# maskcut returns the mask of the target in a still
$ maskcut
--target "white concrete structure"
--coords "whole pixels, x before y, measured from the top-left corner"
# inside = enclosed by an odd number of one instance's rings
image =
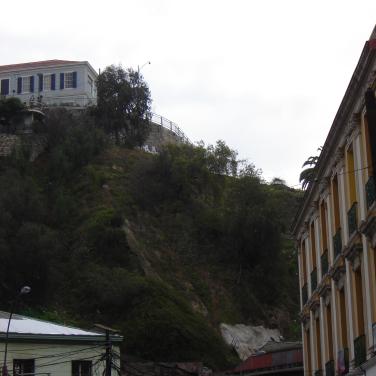
[[[82,107],[95,102],[97,97],[95,82],[97,77],[97,73],[87,61],[46,60],[48,61],[31,62],[20,64],[4,65],[0,66],[0,95],[6,97],[13,96],[17,97],[23,102],[27,104],[35,102],[39,100],[48,105],[55,104],[73,105]]]
[[[102,376],[105,369],[105,351],[106,339],[104,333],[84,330],[13,314],[10,324],[8,345],[7,366],[10,375],[20,375],[27,374],[61,376]],[[0,311],[0,364],[3,365],[6,333],[10,313]],[[120,355],[119,344],[123,338],[118,335],[111,335],[110,339],[112,343],[112,361],[114,365],[112,376],[119,376],[116,369],[120,369]]]

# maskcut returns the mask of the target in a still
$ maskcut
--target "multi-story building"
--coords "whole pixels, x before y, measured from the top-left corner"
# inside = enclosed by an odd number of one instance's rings
[[[23,103],[30,104],[40,101],[47,105],[71,105],[83,107],[91,103],[96,103],[96,88],[95,83],[97,76],[96,72],[87,61],[46,60],[48,61],[42,61],[0,66],[0,94],[5,97],[12,96],[18,97]]]
[[[314,170],[314,178],[309,184],[301,207],[295,219],[294,232],[298,245],[299,273],[304,364],[305,375],[330,375],[359,374],[376,375],[376,200],[375,182],[376,164],[376,26],[370,38],[366,43],[334,120]]]

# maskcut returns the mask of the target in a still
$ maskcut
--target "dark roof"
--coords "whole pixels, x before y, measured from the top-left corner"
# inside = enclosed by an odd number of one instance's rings
[[[301,349],[302,347],[302,343],[300,342],[281,342],[269,341],[263,346],[258,350],[260,351],[271,352],[275,352],[288,350],[297,349]]]
[[[56,59],[52,60],[49,60],[33,62],[22,63],[16,64],[4,65],[0,66],[0,73],[3,72],[21,70],[40,68],[52,66],[60,66],[72,64],[83,63],[83,61],[77,61],[61,60]]]

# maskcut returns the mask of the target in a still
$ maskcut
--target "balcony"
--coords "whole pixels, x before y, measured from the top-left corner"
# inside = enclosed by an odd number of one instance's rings
[[[354,363],[355,367],[359,367],[360,365],[366,361],[366,351],[365,336],[361,335],[354,340],[354,350],[355,356]]]
[[[321,258],[321,267],[322,275],[323,277],[326,273],[327,274],[329,268],[328,257],[328,250],[326,249],[322,255]]]
[[[357,229],[357,204],[355,201],[347,213],[348,223],[348,230],[349,238]]]
[[[343,375],[349,372],[349,357],[348,348],[345,348],[338,351],[338,362],[337,367],[338,375]]]
[[[307,284],[304,284],[303,288],[302,286],[302,299],[303,305],[305,305],[308,299],[308,293]]]
[[[315,267],[312,271],[310,277],[311,275],[311,290],[312,292],[316,289],[317,285],[317,270]]]
[[[337,232],[336,233],[333,238],[334,256],[335,258],[341,253],[342,247],[341,228],[338,228]]]
[[[371,176],[367,182],[365,186],[366,196],[367,208],[369,209],[375,200],[376,198],[376,192],[375,181],[373,176]]]
[[[328,376],[335,376],[335,373],[334,360],[329,360],[325,365],[325,375]]]

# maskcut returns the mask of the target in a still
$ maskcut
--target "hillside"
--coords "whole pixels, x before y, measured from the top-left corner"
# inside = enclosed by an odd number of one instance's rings
[[[93,126],[88,115],[74,117],[62,111],[49,113],[45,129],[36,129],[47,136],[48,148],[33,162],[28,162],[28,147],[22,147],[9,158],[0,160],[0,309],[8,309],[14,292],[24,284],[32,285],[32,292],[17,311],[48,319],[89,327],[96,322],[118,328],[125,337],[123,350],[128,354],[150,360],[171,361],[200,360],[215,368],[226,368],[237,359],[219,336],[219,323],[238,323],[261,324],[279,328],[288,339],[297,335],[298,289],[294,247],[287,233],[301,194],[276,179],[272,185],[264,182],[259,171],[252,165],[241,166],[234,152],[221,141],[215,146],[169,145],[158,156],[109,144],[101,130]]]

